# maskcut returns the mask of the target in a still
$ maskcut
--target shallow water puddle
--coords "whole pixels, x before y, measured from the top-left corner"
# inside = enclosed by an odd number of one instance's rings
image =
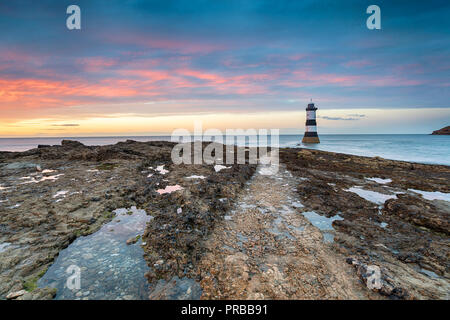
[[[352,187],[343,191],[346,191],[356,193],[357,195],[366,200],[372,202],[376,204],[382,204],[389,199],[395,199],[397,195],[390,195],[384,194],[377,192],[363,189],[360,187]]]
[[[149,292],[148,283],[144,275],[149,269],[143,257],[144,252],[140,245],[140,240],[135,244],[127,245],[126,241],[130,238],[140,235],[144,232],[146,223],[153,218],[147,215],[145,211],[134,208],[128,209],[123,208],[115,210],[116,217],[110,222],[101,227],[98,231],[90,235],[77,238],[70,246],[61,251],[59,255],[43,277],[38,282],[39,287],[53,287],[58,289],[55,299],[100,299],[104,300],[119,299],[148,299]],[[80,290],[70,290],[67,286],[67,279],[73,274],[66,272],[70,266],[76,266],[80,268]]]
[[[340,220],[344,220],[343,218],[338,215],[329,218],[318,214],[313,211],[309,211],[307,212],[303,212],[302,215],[306,217],[313,225],[323,231],[333,230],[332,223],[333,221]]]
[[[303,212],[302,215],[306,218],[307,218],[309,222],[320,230],[326,232],[323,232],[324,242],[333,242],[334,240],[334,235],[331,233],[325,231],[330,231],[335,229],[332,226],[333,221],[340,220],[344,220],[341,216],[337,215],[334,216],[329,218],[318,214],[313,211],[309,211],[307,212]]]
[[[412,192],[421,194],[424,199],[431,200],[440,200],[449,201],[450,203],[450,193],[444,193],[436,191],[437,192],[430,192],[413,189],[408,189],[408,191],[412,191]]]
[[[283,226],[286,226],[287,228],[291,227],[287,225],[287,227],[283,222],[283,218],[279,216],[274,220],[273,221],[272,227],[268,229],[269,232],[273,234],[278,238],[286,238],[290,240],[296,240],[289,232],[280,230]],[[302,231],[301,227],[298,231]]]

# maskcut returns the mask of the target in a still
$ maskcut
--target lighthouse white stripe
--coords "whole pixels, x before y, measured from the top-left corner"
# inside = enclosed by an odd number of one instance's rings
[[[306,132],[317,132],[317,127],[315,126],[306,126]]]
[[[307,111],[307,115],[306,116],[307,120],[312,120],[316,118],[315,111]]]

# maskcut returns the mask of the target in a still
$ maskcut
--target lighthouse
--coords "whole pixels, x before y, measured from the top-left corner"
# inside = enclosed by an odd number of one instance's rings
[[[309,103],[306,109],[306,125],[305,132],[304,136],[302,140],[302,143],[320,143],[320,141],[317,133],[316,112],[317,108],[315,106],[313,102]]]

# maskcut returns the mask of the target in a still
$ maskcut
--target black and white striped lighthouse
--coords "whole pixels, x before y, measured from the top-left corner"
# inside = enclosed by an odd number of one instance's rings
[[[317,108],[315,106],[313,102],[309,103],[306,109],[306,127],[304,136],[302,140],[302,143],[320,143],[320,141],[317,133],[316,112]]]

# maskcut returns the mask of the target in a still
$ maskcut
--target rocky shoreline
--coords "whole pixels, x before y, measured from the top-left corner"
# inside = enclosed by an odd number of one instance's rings
[[[262,177],[253,180],[257,169],[256,164],[237,164],[218,169],[212,164],[174,165],[171,161],[171,150],[175,144],[168,142],[138,142],[129,140],[108,146],[87,146],[75,141],[63,141],[61,146],[44,146],[24,152],[0,152],[0,298],[35,299],[51,299],[56,295],[55,289],[38,287],[37,283],[60,252],[80,236],[92,234],[114,218],[113,210],[137,206],[153,217],[142,236],[142,242],[130,241],[129,245],[141,245],[150,271],[146,272],[151,299],[164,299],[177,297],[211,299],[220,298],[307,298],[307,288],[298,289],[297,294],[275,293],[258,295],[255,288],[249,295],[248,279],[240,283],[241,275],[218,269],[211,261],[228,258],[211,249],[223,237],[220,233],[232,211],[240,210],[245,189],[260,190],[254,183],[272,185]],[[343,278],[336,283],[354,283],[355,292],[347,294],[332,283],[333,291],[320,291],[308,298],[342,298],[449,299],[449,232],[450,202],[432,198],[439,192],[438,197],[449,193],[450,170],[448,166],[428,165],[302,149],[280,149],[280,161],[293,178],[279,178],[294,192],[291,196],[303,206],[289,213],[292,217],[283,223],[304,224],[313,235],[317,228],[301,217],[310,211],[327,218],[340,217],[332,222],[334,241],[329,243],[311,241],[296,249],[321,252],[321,257],[331,256],[340,266],[332,277]],[[242,270],[249,277],[259,278],[258,271],[248,272],[257,259],[249,255]],[[241,294],[220,285],[224,280],[241,285]],[[320,258],[316,269],[309,269],[297,264],[298,270],[321,270],[320,264],[333,264],[326,258]],[[297,240],[289,237],[286,246],[301,246],[302,238],[296,233]],[[269,237],[259,240],[268,242],[267,247],[276,246],[276,239],[264,232]],[[288,275],[289,284],[299,286],[302,282],[290,280],[295,275]],[[247,249],[259,246],[258,242],[250,242]],[[262,288],[267,292],[272,284],[267,282]],[[284,249],[274,249],[279,255]],[[301,221],[292,222],[297,215]],[[252,233],[263,232],[256,228]],[[319,233],[310,239],[321,237]]]
[[[368,266],[376,266],[380,274],[378,284],[374,290],[389,298],[414,299],[448,299],[450,291],[449,280],[449,242],[450,203],[449,194],[450,168],[446,166],[422,164],[388,160],[377,157],[373,158],[302,149],[281,150],[280,156],[281,160],[293,175],[307,179],[307,183],[302,183],[297,186],[298,195],[304,205],[317,213],[329,217],[338,215],[344,219],[332,222],[336,232],[334,250],[353,266],[361,280],[370,286],[367,280],[369,275]]]
[[[0,152],[0,245],[0,300],[11,294],[21,292],[17,299],[50,299],[55,296],[55,289],[37,287],[37,280],[43,276],[60,251],[70,245],[76,238],[93,233],[113,218],[115,209],[136,206],[146,209],[148,214],[153,216],[155,223],[151,224],[143,236],[144,241],[145,257],[154,271],[146,275],[151,280],[177,275],[188,275],[193,262],[202,250],[197,244],[209,231],[232,203],[233,198],[255,169],[256,165],[233,165],[217,173],[213,165],[173,165],[171,161],[171,150],[175,144],[168,142],[142,142],[128,141],[106,146],[87,146],[75,141],[63,141],[61,146],[43,146],[24,152]],[[183,186],[184,190],[160,195],[159,190],[164,190],[178,184]],[[164,261],[160,269],[154,266],[160,260]],[[179,209],[183,210],[183,215],[176,214]]]

